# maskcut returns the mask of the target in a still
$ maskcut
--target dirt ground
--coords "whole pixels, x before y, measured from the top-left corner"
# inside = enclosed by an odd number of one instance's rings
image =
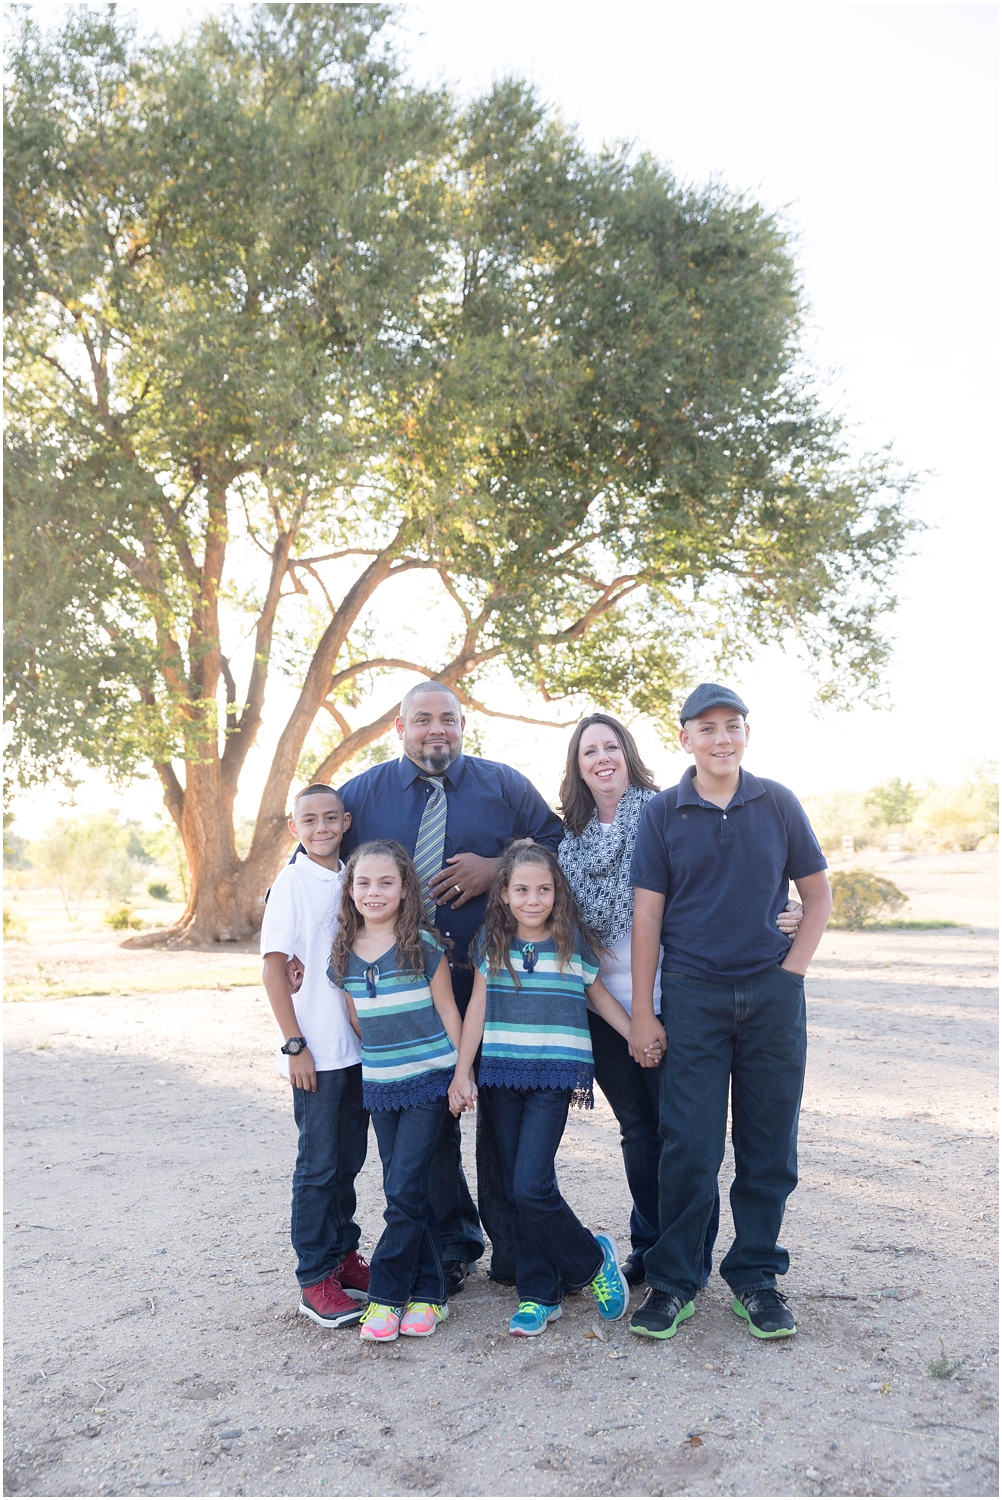
[[[801,1133],[801,1185],[791,1200],[783,1238],[795,1262],[785,1283],[801,1329],[794,1341],[760,1345],[731,1314],[725,1286],[715,1275],[693,1318],[670,1344],[639,1341],[622,1324],[600,1327],[588,1295],[568,1299],[563,1320],[534,1342],[505,1336],[514,1296],[474,1272],[435,1338],[364,1350],[352,1329],[329,1334],[298,1315],[287,1211],[295,1137],[287,1086],[273,1068],[274,1027],[260,988],[247,984],[248,952],[172,955],[123,952],[95,929],[84,938],[35,919],[9,953],[19,998],[6,1013],[7,1495],[110,1495],[995,1495],[997,1389],[994,860],[984,855],[907,857],[878,863],[913,897],[908,916],[964,920],[958,929],[827,934],[808,982],[811,1049]],[[592,1227],[607,1226],[625,1247],[629,1206],[613,1117],[600,1098],[595,1113],[572,1121],[559,1155],[565,1195]],[[380,1230],[379,1162],[373,1141],[359,1186],[364,1249]],[[67,997],[104,986],[140,992]]]

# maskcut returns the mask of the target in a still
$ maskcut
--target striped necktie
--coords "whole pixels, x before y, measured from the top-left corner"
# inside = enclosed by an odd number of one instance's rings
[[[442,870],[443,865],[447,812],[447,799],[442,777],[422,776],[430,788],[419,828],[413,858],[419,879],[428,922],[433,925],[435,920],[437,903],[429,888],[429,881]]]

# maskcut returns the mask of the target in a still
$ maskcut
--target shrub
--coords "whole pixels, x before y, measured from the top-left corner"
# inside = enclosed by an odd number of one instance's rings
[[[123,905],[108,912],[104,919],[106,924],[114,930],[125,930],[129,929],[140,930],[144,927],[143,920],[135,914],[128,905]]]
[[[87,892],[98,887],[111,866],[118,862],[125,840],[125,832],[115,815],[109,813],[59,820],[53,828],[30,846],[31,862],[43,884],[59,891],[68,917],[75,921],[82,900]],[[108,893],[114,898],[118,891]]]
[[[171,900],[168,885],[164,882],[151,882],[147,887],[147,891],[150,897],[156,900],[167,901]]]
[[[907,898],[894,883],[866,869],[836,871],[831,878],[833,899],[832,924],[851,930],[860,930],[883,910],[894,911],[906,904]]]
[[[8,908],[3,907],[3,938],[7,941],[13,940],[18,941],[23,940],[25,933],[25,926],[18,916],[11,912]]]

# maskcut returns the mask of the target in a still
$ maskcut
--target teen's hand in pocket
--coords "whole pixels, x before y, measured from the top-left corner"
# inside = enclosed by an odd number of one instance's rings
[[[779,914],[776,920],[779,928],[786,936],[795,937],[804,915],[804,907],[798,902],[791,899]]]
[[[317,1088],[317,1078],[315,1062],[309,1048],[305,1048],[295,1056],[288,1056],[290,1082],[292,1086],[310,1092],[315,1092]]]

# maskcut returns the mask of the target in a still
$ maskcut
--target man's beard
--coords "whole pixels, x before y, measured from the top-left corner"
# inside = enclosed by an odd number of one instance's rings
[[[461,752],[461,746],[454,749],[449,745],[437,746],[427,752],[415,744],[405,745],[404,750],[408,757],[420,764],[425,771],[434,775],[440,775],[448,769]]]

